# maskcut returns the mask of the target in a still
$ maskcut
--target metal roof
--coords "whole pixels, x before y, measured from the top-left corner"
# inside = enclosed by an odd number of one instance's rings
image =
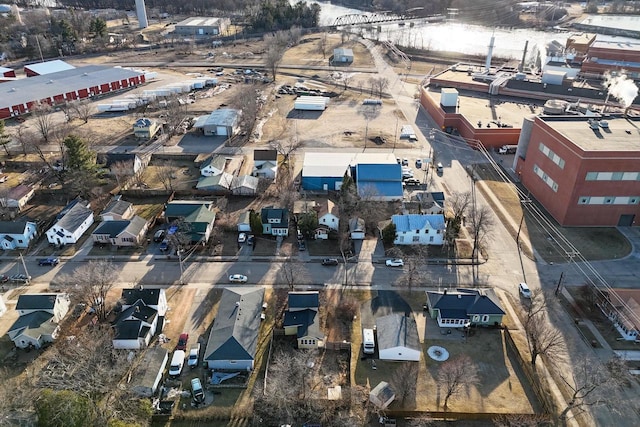
[[[181,26],[219,26],[221,22],[221,18],[213,17],[190,17],[176,24],[176,27]]]
[[[302,175],[304,177],[342,177],[350,165],[374,163],[377,164],[398,164],[394,154],[390,152],[339,153],[315,152],[305,152]]]
[[[226,108],[222,108],[214,111],[209,115],[204,125],[205,126],[235,126],[237,123],[239,115],[239,110]]]
[[[75,69],[76,67],[61,60],[53,60],[44,62],[25,65],[24,68],[29,70],[40,75],[47,75],[49,74],[67,70]]]
[[[422,350],[421,349],[417,327],[415,319],[410,316],[408,317],[403,314],[396,313],[377,318],[376,322],[377,338],[379,350],[383,350],[398,347],[404,347],[418,351]]]
[[[19,79],[0,86],[0,109],[8,108],[15,105],[24,104],[66,93],[88,88],[143,75],[142,72],[121,68],[92,65],[35,77]]]
[[[403,232],[415,230],[421,230],[426,228],[430,228],[436,230],[443,230],[446,228],[443,214],[432,214],[428,215],[414,214],[408,214],[406,215],[394,215],[390,218],[396,227],[396,232]]]

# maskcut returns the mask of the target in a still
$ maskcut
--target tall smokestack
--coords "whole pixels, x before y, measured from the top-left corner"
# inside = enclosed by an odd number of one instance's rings
[[[144,0],[135,0],[136,10],[140,30],[148,27],[148,22],[146,12],[145,4]]]
[[[488,75],[490,71],[490,70],[492,55],[493,50],[494,46],[495,37],[496,36],[492,35],[490,41],[487,58],[486,57],[485,71]]]
[[[525,43],[524,51],[523,54],[521,62],[519,66],[519,71],[522,72],[523,72],[528,48],[528,39]]]

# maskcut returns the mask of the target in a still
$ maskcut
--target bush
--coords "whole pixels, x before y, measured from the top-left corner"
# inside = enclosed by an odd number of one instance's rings
[[[337,315],[338,319],[344,322],[351,322],[358,313],[359,309],[359,305],[358,300],[353,297],[343,297],[339,304],[337,308]]]

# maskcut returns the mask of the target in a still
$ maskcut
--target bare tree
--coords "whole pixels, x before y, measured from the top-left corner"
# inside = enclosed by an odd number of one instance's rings
[[[289,291],[293,291],[296,285],[302,283],[308,276],[308,270],[305,268],[303,263],[296,263],[291,257],[287,257],[281,264],[278,274],[279,279],[287,284]]]
[[[436,380],[439,389],[444,396],[443,408],[448,409],[449,400],[455,398],[465,391],[479,383],[478,369],[474,361],[467,355],[462,355],[444,362],[439,369]]]
[[[454,218],[458,218],[461,220],[468,211],[471,204],[472,203],[471,192],[467,191],[468,192],[453,192],[451,196],[447,199],[447,203],[454,217]]]
[[[368,130],[370,121],[374,120],[380,115],[381,109],[381,105],[373,104],[363,104],[358,108],[358,112],[365,118],[366,122],[364,138],[365,149],[366,148],[368,137]]]
[[[183,102],[177,94],[174,94],[166,99],[166,119],[165,119],[168,129],[169,137],[177,134],[179,126],[185,118],[187,114],[187,105],[189,104]]]
[[[277,151],[277,153],[283,157],[282,164],[288,166],[289,168],[292,155],[299,149],[303,146],[302,142],[295,138],[286,138],[288,139],[280,140],[270,141],[270,145]]]
[[[547,427],[551,425],[551,417],[545,414],[511,414],[507,415],[502,415],[493,420],[496,427]]]
[[[325,57],[326,59],[326,55],[328,47],[328,36],[326,32],[322,32],[320,35],[318,45],[318,50],[322,55],[324,60]]]
[[[388,88],[389,84],[389,80],[384,77],[373,77],[369,79],[369,83],[371,88],[371,96],[376,95],[380,98],[382,98],[383,92]]]
[[[6,153],[7,157],[11,157],[7,147],[9,143],[11,143],[12,138],[6,130],[5,126],[5,122],[4,120],[0,120],[0,144],[4,149]]]
[[[397,398],[403,407],[413,407],[415,406],[419,366],[419,362],[404,362],[395,368],[390,381]]]
[[[102,260],[96,261],[91,260],[87,263],[80,266],[75,269],[68,275],[61,276],[59,282],[72,297],[76,301],[85,302],[91,305],[95,311],[97,318],[101,321],[105,321],[109,310],[106,304],[107,295],[113,286],[117,276],[117,270],[110,262]]]
[[[564,351],[564,342],[562,334],[559,329],[550,324],[546,314],[548,307],[543,294],[539,293],[533,293],[530,304],[526,308],[525,320],[523,324],[531,357],[531,363],[534,370],[538,356],[543,355],[552,360],[561,357]]]
[[[264,40],[267,47],[265,55],[265,67],[270,70],[273,79],[275,82],[278,69],[284,54],[286,52],[289,36],[286,31],[280,31],[274,34],[268,34],[264,36]]]
[[[477,261],[479,257],[480,248],[484,245],[486,238],[493,232],[495,225],[491,209],[485,205],[472,207],[471,214],[469,220],[469,229],[473,239],[472,258]]]
[[[133,160],[124,160],[113,163],[110,167],[110,171],[116,179],[117,186],[121,186],[125,185],[129,178],[131,178],[134,174],[133,168],[134,166]]]
[[[166,191],[173,191],[173,182],[176,178],[177,168],[175,164],[171,161],[165,162],[157,168],[157,176]]]
[[[621,402],[621,398],[619,390],[621,385],[615,377],[610,375],[605,366],[600,362],[596,360],[589,359],[585,357],[574,364],[571,374],[560,372],[558,374],[569,391],[570,396],[568,400],[567,405],[562,411],[559,417],[564,426],[568,420],[570,411],[573,418],[581,413],[586,412],[590,407],[603,406],[615,411]]]
[[[35,136],[29,132],[27,132],[23,126],[18,126],[16,130],[14,135],[14,139],[18,142],[21,147],[23,156],[27,156],[27,147],[29,147]]]
[[[93,103],[88,100],[77,100],[72,103],[72,108],[75,113],[84,123],[88,123],[90,117],[94,114],[94,110]]]
[[[38,101],[32,108],[32,113],[35,120],[35,124],[37,131],[42,138],[45,143],[49,143],[50,134],[54,126],[53,119],[51,114],[53,110],[51,106],[47,103]]]
[[[258,95],[254,85],[245,85],[240,88],[232,102],[234,107],[242,112],[239,126],[241,135],[245,135],[245,140],[251,136],[254,130],[260,108],[257,99]]]
[[[422,267],[424,266],[428,257],[428,249],[421,245],[416,245],[411,248],[413,252],[407,256],[406,254],[404,257],[404,267],[403,272],[397,279],[396,284],[407,288],[410,292],[413,287],[419,284],[423,276],[421,272]]]
[[[342,77],[343,89],[345,91],[349,89],[349,86],[352,81],[353,81],[354,77],[355,76],[351,73],[343,73]]]

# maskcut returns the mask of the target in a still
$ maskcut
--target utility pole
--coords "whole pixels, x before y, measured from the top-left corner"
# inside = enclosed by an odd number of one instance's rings
[[[564,277],[564,270],[561,274],[557,284],[557,286],[554,293],[556,297],[557,296],[558,296],[560,290]]]

